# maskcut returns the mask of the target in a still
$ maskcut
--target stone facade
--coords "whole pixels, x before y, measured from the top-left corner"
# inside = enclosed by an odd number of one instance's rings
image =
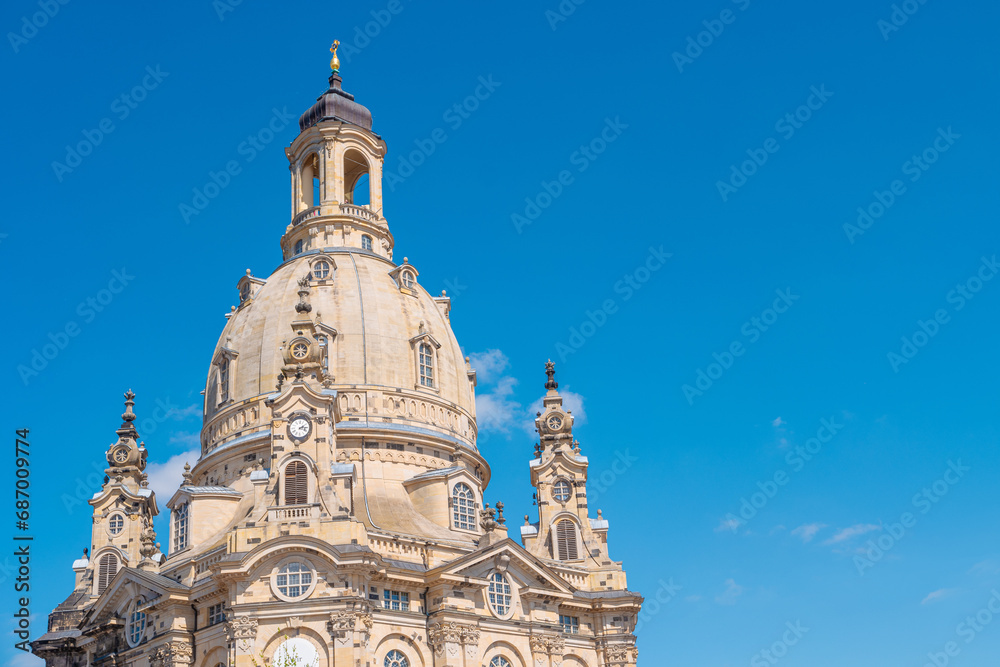
[[[535,423],[540,437],[528,469],[538,504],[537,521],[525,516],[520,545],[508,538],[502,505],[483,502],[491,469],[476,444],[475,375],[450,328],[451,300],[426,293],[410,261],[393,262],[393,239],[382,211],[381,178],[386,143],[371,130],[371,114],[343,90],[336,70],[327,91],[300,121],[301,133],[286,150],[291,170],[291,219],[281,239],[282,263],[269,277],[241,276],[236,285],[240,301],[229,315],[207,373],[200,457],[166,505],[171,511],[171,535],[162,550],[151,524],[159,508],[144,474],[146,451],[135,429],[130,391],[117,441],[107,450],[107,480],[93,498],[92,549],[74,563],[75,591],[49,616],[49,631],[31,645],[50,667],[110,666],[123,667],[246,667],[291,661],[322,667],[595,667],[636,665],[634,629],[642,598],[627,588],[623,566],[608,555],[608,521],[587,506],[587,460],[573,436],[573,417],[563,406],[552,363],[547,364],[544,407]]]

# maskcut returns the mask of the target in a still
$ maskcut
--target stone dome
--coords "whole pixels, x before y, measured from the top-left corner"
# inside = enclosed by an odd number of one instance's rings
[[[337,392],[343,420],[390,421],[399,426],[434,431],[465,447],[475,448],[474,375],[467,365],[449,322],[450,301],[445,297],[433,297],[416,282],[417,270],[405,262],[398,266],[385,257],[357,248],[327,248],[303,253],[281,264],[265,281],[248,275],[240,280],[241,304],[229,316],[213,355],[205,393],[205,430],[210,428],[217,413],[252,399],[275,393],[280,383],[292,381],[288,345],[302,337],[322,355],[324,350],[310,339],[323,338],[326,360],[302,366],[305,381],[320,391]],[[418,353],[422,344],[433,352],[433,387],[420,386]],[[203,447],[228,434],[203,432]],[[317,262],[328,264],[328,278],[318,280]],[[302,296],[302,278],[309,278],[307,292]]]

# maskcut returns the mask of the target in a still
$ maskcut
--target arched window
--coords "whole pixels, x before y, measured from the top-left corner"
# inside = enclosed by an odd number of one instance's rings
[[[384,667],[409,667],[409,663],[408,660],[403,653],[397,650],[391,650],[386,656],[383,663]]]
[[[220,402],[224,403],[229,400],[229,358],[223,358],[219,365],[219,386]]]
[[[304,244],[303,240],[298,240],[294,246],[294,254],[297,255],[302,253],[304,248]]]
[[[463,483],[455,484],[452,495],[453,499],[453,513],[454,527],[459,529],[470,530],[475,530],[475,497],[471,488],[467,485]]]
[[[403,271],[401,277],[403,286],[407,288],[412,288],[415,282],[413,273],[409,271]]]
[[[556,525],[555,535],[557,556],[559,560],[574,560],[578,559],[577,537],[576,524],[569,519],[562,519]]]
[[[366,234],[362,236],[362,249],[370,251],[372,250],[372,237]]]
[[[285,467],[284,480],[284,505],[304,504],[308,502],[308,490],[307,469],[305,463],[301,461],[293,461]]]
[[[489,667],[511,667],[511,662],[503,656],[496,656],[489,662]]]
[[[188,542],[189,506],[187,502],[179,505],[172,511],[173,525],[173,545],[174,551],[179,551],[188,547]]]
[[[98,582],[97,591],[98,595],[102,594],[106,589],[117,573],[119,566],[119,558],[114,554],[108,553],[100,557],[98,571]]]
[[[321,260],[314,263],[312,268],[313,270],[313,277],[317,280],[323,280],[329,277],[330,273],[330,263],[324,260]]]
[[[569,482],[563,479],[559,479],[553,486],[553,497],[558,501],[564,503],[570,499],[571,495],[571,488]]]
[[[510,610],[512,601],[512,596],[510,583],[504,575],[498,572],[492,574],[489,579],[488,598],[490,606],[494,613],[498,616],[506,616]]]
[[[344,169],[343,167],[346,203],[361,206],[369,206],[371,201],[369,170],[368,162],[363,153],[354,149],[349,149],[344,154]]]
[[[430,345],[426,343],[421,343],[418,350],[419,360],[419,382],[421,386],[430,387],[434,387],[433,353]]]

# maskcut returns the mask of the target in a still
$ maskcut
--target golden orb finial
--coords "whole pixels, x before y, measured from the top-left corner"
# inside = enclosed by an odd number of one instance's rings
[[[329,51],[333,54],[330,64],[331,70],[334,72],[339,72],[340,65],[340,61],[337,55],[337,49],[340,44],[339,40],[334,40],[334,41]]]

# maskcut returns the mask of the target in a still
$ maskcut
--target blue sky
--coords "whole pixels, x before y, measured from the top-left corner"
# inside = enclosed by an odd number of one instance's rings
[[[647,601],[639,637],[641,664],[866,666],[938,664],[983,665],[1000,655],[1000,619],[987,610],[1000,581],[998,426],[998,239],[996,4],[977,2],[846,2],[805,7],[791,2],[696,0],[679,6],[570,0],[496,6],[425,2],[301,3],[292,8],[207,1],[154,6],[67,2],[39,19],[40,4],[20,0],[4,4],[5,204],[0,256],[7,291],[5,432],[28,425],[33,439],[34,636],[43,633],[45,614],[72,590],[71,562],[89,542],[88,497],[130,386],[158,483],[167,486],[198,438],[200,395],[213,347],[246,267],[264,276],[279,262],[278,240],[289,215],[285,147],[298,131],[294,121],[325,88],[329,42],[341,39],[344,86],[369,108],[388,147],[385,210],[399,252],[419,268],[423,285],[452,295],[454,331],[480,369],[481,448],[494,467],[487,500],[504,499],[512,525],[532,509],[527,465],[534,440],[525,424],[543,390],[543,362],[551,356],[581,418],[576,432],[591,463],[591,500],[611,522],[610,547]],[[230,160],[240,171],[189,221],[181,212]],[[36,374],[22,372],[51,338],[65,344]],[[248,139],[270,125],[275,137],[255,147]],[[4,595],[12,609],[11,573],[4,569]]]

